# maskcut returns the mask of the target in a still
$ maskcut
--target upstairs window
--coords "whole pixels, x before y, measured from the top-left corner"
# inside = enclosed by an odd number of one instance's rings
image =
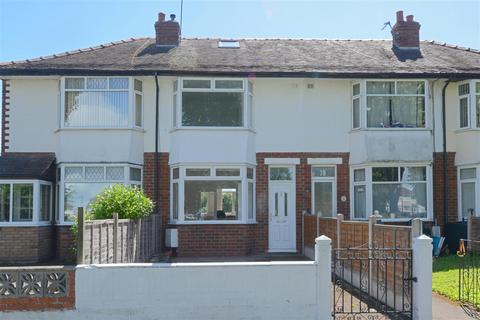
[[[133,86],[129,83],[133,80],[127,77],[66,77],[63,83],[64,94],[63,103],[63,127],[74,128],[122,128],[142,125],[142,81],[135,79]]]
[[[470,84],[468,83],[463,83],[465,84],[461,84],[458,86],[459,102],[459,127],[461,128],[465,128],[469,127],[469,104]]]
[[[475,93],[476,111],[476,122],[477,128],[480,128],[480,82],[476,82],[475,87]]]
[[[178,93],[178,84],[174,86],[173,121],[178,127],[177,118],[181,119],[181,126],[186,127],[245,127],[250,125],[251,120],[251,91],[247,81],[240,79],[181,79],[181,94]],[[177,117],[178,112],[177,107],[179,98],[181,102],[181,115]]]
[[[352,128],[355,129],[360,128],[361,124],[360,123],[360,113],[361,115],[360,106],[360,85],[361,84],[357,83],[352,86],[352,97],[353,95],[352,102]]]
[[[425,81],[366,81],[366,94],[367,128],[425,128]]]

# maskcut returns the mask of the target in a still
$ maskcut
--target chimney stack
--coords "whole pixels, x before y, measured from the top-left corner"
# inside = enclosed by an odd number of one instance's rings
[[[181,32],[179,23],[175,19],[175,14],[170,14],[170,21],[165,21],[165,14],[161,12],[158,15],[158,19],[155,23],[156,39],[156,46],[178,46],[180,41],[181,36]]]
[[[420,40],[419,36],[420,24],[414,20],[413,15],[408,15],[405,22],[403,15],[403,11],[397,11],[396,15],[397,19],[396,24],[393,26],[391,31],[393,40],[393,47],[397,49],[410,50],[420,50]]]

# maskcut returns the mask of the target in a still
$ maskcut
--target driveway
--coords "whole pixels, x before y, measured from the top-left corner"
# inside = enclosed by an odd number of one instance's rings
[[[463,320],[480,319],[479,315],[473,315],[472,317],[468,315],[466,311],[460,306],[441,296],[433,293],[432,298],[433,320]]]

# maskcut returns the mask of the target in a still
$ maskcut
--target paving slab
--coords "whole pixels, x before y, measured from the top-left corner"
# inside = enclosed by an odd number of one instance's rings
[[[433,320],[463,320],[480,319],[479,314],[467,309],[451,301],[444,297],[437,294],[433,293],[432,298]]]

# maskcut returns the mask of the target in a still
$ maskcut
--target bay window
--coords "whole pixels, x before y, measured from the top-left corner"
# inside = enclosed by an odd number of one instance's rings
[[[240,79],[186,79],[180,78],[174,82],[173,121],[174,127],[251,127],[253,122],[252,113],[252,84],[246,80]]]
[[[173,167],[171,173],[172,178],[171,185],[171,220],[175,223],[185,223],[226,222],[230,221],[245,222],[254,220],[254,179],[253,168],[244,166],[238,167],[181,167]]]
[[[461,129],[468,129],[470,128],[475,129],[480,128],[480,82],[476,81],[465,81],[458,84],[458,127]]]
[[[352,208],[354,218],[359,219],[366,219],[370,215],[374,213],[381,215],[385,219],[400,219],[427,218],[431,218],[431,166],[413,165],[401,166],[377,166],[362,168],[354,168],[352,172],[353,177],[352,186],[353,201]]]
[[[62,79],[63,108],[62,123],[62,127],[67,128],[126,128],[135,126],[142,127],[142,110],[143,106],[142,83],[140,80],[126,77],[67,77]]]
[[[479,177],[478,173],[480,169],[480,167],[462,167],[458,169],[458,193],[459,215],[459,220],[467,219],[469,215],[473,215],[478,216],[477,208],[480,203],[480,191],[478,187],[478,183]]]
[[[88,211],[98,195],[105,189],[116,184],[126,184],[141,187],[142,181],[142,171],[141,167],[129,165],[115,164],[103,165],[105,164],[96,164],[82,165],[69,164],[60,166],[60,195],[59,199],[60,213],[59,222],[72,222],[77,213],[77,209],[81,207]]]
[[[352,128],[354,129],[362,127],[367,128],[426,128],[426,87],[426,82],[422,80],[364,80],[352,85]],[[361,119],[365,116],[366,121]]]
[[[0,180],[0,226],[17,225],[30,225],[47,224],[51,222],[52,216],[52,205],[53,201],[52,194],[52,186],[50,182],[38,180]]]

